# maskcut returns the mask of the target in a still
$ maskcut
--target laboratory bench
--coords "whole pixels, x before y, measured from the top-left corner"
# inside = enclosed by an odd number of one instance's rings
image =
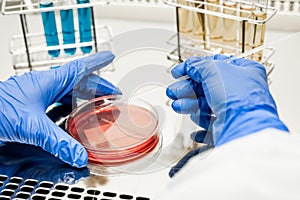
[[[276,52],[280,53],[271,58],[275,61],[275,68],[270,77],[271,80],[270,89],[277,104],[279,115],[286,124],[290,128],[291,132],[300,133],[300,125],[299,121],[300,111],[300,61],[296,59],[300,51],[300,38],[297,46],[294,41],[287,40],[282,44],[280,40],[281,39],[300,30],[298,23],[293,29],[279,29],[273,25],[267,27],[265,43],[272,45],[273,41],[280,41],[274,44],[277,48],[282,48]],[[80,181],[76,186],[80,187],[84,187],[88,186],[97,190],[121,194],[126,194],[136,196],[151,198],[155,197],[167,184],[172,179],[168,177],[169,166],[153,173],[135,175],[105,176],[92,176],[87,180]],[[105,11],[96,10],[98,24],[108,25],[113,33],[113,38],[128,32],[141,29],[159,29],[176,32],[175,20],[172,20],[174,16],[174,12],[169,10],[164,11],[161,19],[156,15],[152,21],[149,17],[143,17],[143,13],[123,14],[120,10],[114,11],[120,13],[117,15],[112,15],[109,9]],[[15,74],[12,64],[12,57],[8,49],[12,35],[19,35],[21,32],[19,17],[15,15],[0,15],[0,24],[1,28],[0,37],[0,45],[1,43],[0,53],[1,57],[0,62],[0,80],[3,81]],[[28,16],[28,22],[35,22],[40,21],[40,15]],[[34,23],[28,25],[31,30],[42,31],[41,27]],[[132,57],[135,64],[139,63],[139,60],[142,61],[143,57]],[[132,41],[126,41],[129,43]]]

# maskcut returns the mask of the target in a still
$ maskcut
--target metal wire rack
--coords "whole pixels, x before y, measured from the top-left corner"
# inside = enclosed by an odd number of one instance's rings
[[[189,39],[185,37],[181,37],[180,49],[181,57],[184,60],[192,56],[206,56],[221,53],[220,49],[215,49],[215,51],[207,50],[203,49],[202,47],[197,44],[200,44],[196,42]],[[263,48],[263,50],[259,50],[256,52],[252,54],[245,58],[251,59],[255,59],[255,53],[259,53],[259,51],[264,51],[260,53],[264,55],[263,56],[260,62],[262,64],[265,66],[267,75],[268,77],[272,73],[275,67],[275,65],[271,60],[272,57],[276,50],[276,49],[270,46],[266,46],[268,47]],[[167,55],[168,59],[179,62],[178,61],[178,49],[176,48]],[[169,45],[177,46],[176,40],[177,36],[175,35],[172,37],[167,41]],[[271,84],[271,80],[269,77],[269,84]]]
[[[235,7],[227,6],[229,5],[211,3],[206,1],[192,0],[184,0],[180,2],[181,1],[175,0],[164,0],[164,2],[168,5],[181,8],[188,10],[194,11],[196,12],[220,17],[234,20],[239,21],[247,21],[248,23],[255,24],[262,24],[267,22],[268,21],[276,14],[277,10],[273,7],[271,7],[267,5],[256,3],[249,2],[245,1],[237,1],[233,0],[232,2],[239,4]],[[262,12],[266,13],[266,18],[262,19],[255,19],[251,17],[252,13],[252,11],[240,9],[244,7],[254,7],[255,10],[259,10]],[[226,9],[232,12],[225,13],[222,11]],[[206,9],[209,5],[210,9]]]
[[[96,6],[109,4],[109,0],[91,0],[87,3],[79,4],[73,0],[68,2],[56,0],[53,1],[53,7],[43,7],[41,8],[38,0],[4,0],[2,4],[2,13],[5,15],[19,15],[22,30],[22,34],[12,37],[9,48],[13,61],[13,67],[16,74],[21,74],[26,71],[47,69],[58,66],[69,61],[88,55],[88,54],[97,52],[100,50],[112,50],[111,42],[112,34],[109,26],[96,25],[93,8]],[[91,19],[92,41],[86,42],[80,42],[78,29],[75,28],[74,32],[75,38],[75,42],[71,44],[63,44],[61,42],[57,45],[47,47],[44,32],[31,32],[28,27],[27,15],[40,14],[38,13],[53,11],[57,13],[62,10],[77,9],[79,8],[91,8]],[[90,46],[94,49],[90,53],[84,54],[78,49],[75,54],[71,56],[63,53],[64,49],[73,48],[79,49],[86,46]],[[60,51],[59,57],[52,57],[47,52],[52,50],[56,50]],[[62,41],[63,35],[62,31],[58,29],[57,34],[60,42]]]
[[[10,52],[13,56],[13,66],[17,73],[21,73],[24,71],[32,70],[45,69],[55,66],[59,66],[76,58],[81,58],[87,55],[80,53],[80,47],[88,46],[92,46],[96,47],[90,52],[92,53],[96,52],[100,50],[112,50],[111,42],[112,35],[110,27],[103,25],[99,25],[95,27],[94,34],[95,41],[87,42],[78,42],[71,44],[62,44],[54,46],[47,46],[45,40],[43,32],[35,33],[30,33],[26,34],[27,48],[24,44],[24,39],[23,35],[13,36],[10,42]],[[63,53],[64,49],[68,48],[77,48],[77,53],[71,56]],[[60,50],[60,57],[51,57],[48,53],[49,50]],[[78,30],[75,29],[76,41],[79,41],[78,36]],[[62,37],[62,33],[58,31],[58,37],[61,38]]]
[[[268,2],[264,4],[247,1],[229,0],[202,1],[198,0],[164,0],[165,4],[175,7],[176,17],[177,35],[175,35],[167,42],[177,47],[168,55],[168,58],[180,62],[193,55],[209,55],[223,53],[237,56],[247,51],[263,45],[263,41],[265,28],[265,24],[276,14],[277,10],[273,7],[269,6]],[[220,20],[220,26],[224,26],[225,20],[231,20],[230,23],[236,23],[235,37],[229,46],[226,42],[222,41],[223,34],[219,40],[211,39],[208,20],[212,15],[214,20]],[[181,25],[180,10],[183,10],[191,12],[197,16],[202,23],[202,33],[197,35],[191,33],[185,32],[180,29]],[[261,62],[266,67],[268,75],[274,70],[274,64],[269,60],[274,53],[275,49],[271,47],[267,47],[247,57],[248,58]],[[260,34],[261,36],[259,45],[254,42],[255,38],[249,40],[249,26],[254,30],[252,33],[256,38],[255,34]],[[255,16],[257,11],[265,16],[261,18]],[[260,28],[261,32],[259,33],[254,32]],[[248,44],[253,42],[253,45]]]
[[[53,7],[41,8],[39,6],[39,1],[37,0],[4,0],[3,2],[2,9],[2,13],[5,15],[14,15],[19,14],[17,15],[26,14],[33,14],[48,11],[62,10],[71,9],[77,8],[92,7],[100,5],[105,5],[109,3],[109,1],[107,0],[92,0],[88,3],[81,4],[77,4],[74,0],[70,1],[69,0],[67,4],[65,1],[54,0],[52,1],[54,6]]]

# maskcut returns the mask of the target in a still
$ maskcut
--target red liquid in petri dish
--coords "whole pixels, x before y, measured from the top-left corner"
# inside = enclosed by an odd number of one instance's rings
[[[123,104],[122,103],[115,106],[109,106],[105,107],[94,105],[82,110],[78,113],[68,119],[68,132],[76,139],[85,146],[88,152],[90,162],[104,166],[115,166],[125,164],[141,158],[143,157],[155,149],[159,141],[159,136],[157,128],[158,124],[157,117],[150,111],[144,108],[138,106]]]

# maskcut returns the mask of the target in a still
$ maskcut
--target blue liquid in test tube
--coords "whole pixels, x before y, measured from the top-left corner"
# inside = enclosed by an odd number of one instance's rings
[[[62,28],[63,40],[64,44],[74,44],[75,42],[74,22],[73,17],[73,10],[71,9],[67,10],[61,10],[60,13],[61,22]],[[76,52],[76,48],[66,48],[64,50],[67,55],[72,55]]]
[[[43,24],[45,37],[46,39],[47,46],[54,46],[59,45],[59,41],[57,31],[54,11],[46,11],[48,12],[43,12],[41,13]],[[53,7],[53,5],[52,1],[42,0],[40,2],[40,7],[42,8]],[[60,50],[58,49],[56,50],[49,50],[48,53],[53,57],[58,57],[60,53]]]
[[[79,28],[80,42],[88,42],[92,41],[91,22],[91,11],[90,7],[85,7],[87,8],[78,8],[78,16]],[[90,53],[92,49],[92,46],[82,46],[81,49],[83,53]],[[77,2],[78,4],[89,3],[89,0],[77,0]]]

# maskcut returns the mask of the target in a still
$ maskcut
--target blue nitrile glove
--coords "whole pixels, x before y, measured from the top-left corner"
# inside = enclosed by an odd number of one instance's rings
[[[70,184],[74,184],[81,178],[89,177],[90,173],[87,167],[81,168],[76,168],[69,165],[50,154],[45,151],[39,147],[18,143],[11,142],[0,145],[0,174],[8,176],[9,178],[14,176],[21,177],[25,180],[28,179],[35,179],[40,182],[45,181],[50,181],[54,183],[62,182]],[[4,188],[4,184],[0,189],[0,192]]]
[[[71,103],[70,95],[74,94],[78,97],[85,99],[103,95],[114,94],[121,94],[120,90],[105,80],[92,73],[97,70],[111,63],[115,56],[110,51],[105,51],[67,63],[59,68],[43,71],[30,72],[20,76],[14,76],[3,82],[0,82],[0,141],[5,142],[16,142],[34,145],[40,147],[69,164],[76,167],[82,167],[87,164],[88,156],[85,148],[48,118],[45,112],[49,105],[63,99],[63,103]]]
[[[178,81],[167,88],[167,95],[174,100],[172,106],[176,112],[190,114],[193,121],[194,121],[202,127],[208,130],[210,123],[211,113],[210,108],[216,117],[211,128],[213,143],[215,147],[237,138],[268,128],[273,128],[285,131],[289,131],[283,122],[279,119],[275,103],[269,91],[265,68],[257,62],[241,58],[235,58],[222,55],[204,57],[193,57],[188,59],[174,68],[171,73],[175,79],[186,75],[191,79]],[[230,63],[227,62],[230,57]]]

